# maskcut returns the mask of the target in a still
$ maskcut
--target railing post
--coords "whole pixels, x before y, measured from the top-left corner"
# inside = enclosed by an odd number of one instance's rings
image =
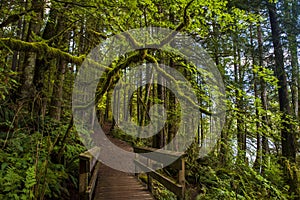
[[[80,168],[79,174],[80,172],[79,179],[79,191],[80,199],[87,199],[86,191],[89,183],[89,178],[90,164],[90,160],[85,158],[86,157],[80,157],[80,165],[79,170]]]
[[[151,178],[149,171],[147,174],[147,188],[150,192],[151,194],[152,192],[152,176]],[[147,163],[148,167],[152,168],[151,167],[151,161],[148,157],[147,159]]]
[[[81,200],[89,200],[92,198],[94,191],[96,183],[98,177],[97,177],[100,164],[97,160],[99,156],[100,152],[100,148],[99,147],[95,147],[79,155],[79,195]]]
[[[185,193],[185,160],[184,158],[180,158],[180,168],[178,174],[178,181],[181,186],[182,184],[182,193],[181,197],[177,197],[177,199],[184,199]]]
[[[136,177],[138,177],[138,173],[136,172],[138,172],[138,168],[136,164],[135,165],[135,173],[134,173]],[[139,154],[135,153],[135,160],[138,160],[138,155]]]

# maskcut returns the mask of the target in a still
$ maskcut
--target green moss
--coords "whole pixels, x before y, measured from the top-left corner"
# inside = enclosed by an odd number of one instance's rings
[[[70,54],[59,49],[48,46],[49,45],[44,42],[26,42],[21,40],[10,38],[0,38],[0,49],[4,48],[8,48],[11,50],[18,51],[22,51],[26,52],[27,51],[32,52],[36,52],[42,54],[47,57],[55,57],[60,58],[69,62],[76,64],[81,64],[86,56],[84,55],[78,57]]]

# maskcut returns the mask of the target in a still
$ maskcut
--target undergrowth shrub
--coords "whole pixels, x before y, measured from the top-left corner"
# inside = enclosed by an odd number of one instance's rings
[[[201,186],[199,185],[201,193],[196,199],[232,199],[255,199],[259,200],[268,199],[289,199],[290,195],[288,192],[288,186],[284,185],[282,178],[282,171],[278,165],[272,165],[267,167],[266,171],[264,175],[262,175],[256,171],[250,166],[246,164],[240,164],[238,165],[233,165],[226,167],[222,167],[215,165],[202,166],[198,168],[199,183],[201,183]]]
[[[0,158],[0,199],[6,200],[15,199],[66,199],[70,197],[68,189],[72,188],[77,191],[78,185],[78,156],[81,152],[86,151],[72,128],[67,132],[69,125],[55,122],[49,119],[45,119],[39,130],[33,133],[28,132],[24,129],[20,128],[12,131],[9,138],[1,137],[0,142],[1,149]],[[64,134],[68,134],[66,138]]]

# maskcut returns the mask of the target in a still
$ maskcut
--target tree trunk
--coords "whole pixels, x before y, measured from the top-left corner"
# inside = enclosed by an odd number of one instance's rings
[[[255,161],[253,165],[253,168],[259,171],[260,171],[261,165],[261,158],[262,154],[261,149],[261,134],[260,130],[261,126],[261,122],[258,120],[257,119],[256,125],[256,156]],[[251,25],[250,30],[250,37],[251,49],[251,53],[253,69],[254,69],[254,66],[257,65],[257,61],[255,55],[255,50],[253,34],[253,25]],[[259,78],[256,73],[253,73],[254,85],[254,91],[255,99],[258,99],[259,97],[259,87],[258,89],[259,82]],[[258,119],[260,119],[259,106],[260,106],[257,102],[255,105],[255,117]]]
[[[274,3],[269,3],[268,8],[271,26],[272,34],[272,40],[274,49],[275,59],[275,73],[278,80],[278,86],[279,86],[278,90],[280,110],[282,113],[282,127],[281,131],[282,151],[282,155],[288,159],[293,162],[295,161],[296,151],[295,140],[295,136],[293,133],[293,128],[290,122],[289,117],[291,113],[289,97],[287,85],[287,80],[286,73],[284,67],[284,62],[283,51],[281,42],[281,38],[278,20],[277,18],[276,7]]]
[[[60,58],[57,58],[57,67],[54,84],[53,88],[53,92],[51,98],[50,107],[49,114],[50,112],[50,117],[54,119],[59,121],[61,117],[62,112],[63,100],[63,92],[64,78],[67,64],[66,61]],[[62,32],[64,29],[66,25],[66,21],[63,19],[59,19],[61,20],[58,20],[57,28],[55,32],[58,34]],[[69,45],[68,38],[66,34],[62,35],[62,39],[57,42],[57,46],[66,47],[70,46]]]
[[[62,96],[63,98],[63,91],[64,75],[66,68],[66,62],[60,59],[59,60],[57,64],[58,70],[57,68],[56,76],[54,84],[52,96],[51,100],[49,113],[51,118],[52,118],[59,121],[61,117],[62,111],[62,107],[63,101]]]
[[[243,98],[239,91],[241,89],[242,85],[241,65],[240,64],[240,51],[238,48],[237,37],[235,34],[233,43],[234,55],[234,72],[236,87],[236,106],[238,111],[237,116],[237,134],[238,160],[243,162],[246,158],[246,143],[245,139],[246,139],[245,135],[245,131],[243,121],[243,114],[240,113],[243,111]]]
[[[283,160],[282,163],[284,169],[284,173],[286,178],[286,183],[290,186],[289,193],[294,193],[297,197],[298,193],[298,183],[297,176],[294,177],[290,175],[291,173],[289,162],[295,163],[296,159],[296,152],[295,135],[293,131],[293,127],[290,120],[291,114],[290,104],[289,100],[287,84],[287,80],[286,73],[284,67],[284,61],[282,45],[280,40],[281,38],[278,20],[277,18],[276,7],[274,3],[268,3],[268,8],[271,26],[272,34],[272,38],[275,56],[275,62],[276,66],[275,69],[275,73],[279,82],[278,83],[279,88],[278,89],[279,100],[280,110],[282,113],[281,121],[282,126],[281,131],[282,155],[287,160]]]
[[[265,112],[265,113],[262,117],[262,122],[264,126],[265,127],[269,126],[268,118],[266,113],[268,108],[267,99],[267,94],[266,83],[262,76],[260,79],[260,84],[261,88],[260,89],[261,95],[260,93],[261,98],[262,106]],[[261,173],[263,174],[265,170],[265,165],[267,162],[268,155],[269,151],[269,148],[268,139],[264,133],[262,136],[261,146],[262,144],[262,152],[261,150],[262,156],[262,160]],[[263,66],[263,43],[261,26],[260,23],[258,27],[257,26],[258,40],[258,44],[259,62],[259,66]]]
[[[34,78],[33,74],[36,66],[36,62],[37,54],[34,52],[25,52],[25,60],[23,64],[21,79],[22,84],[20,88],[20,93],[22,98],[26,99],[31,98],[33,98],[35,94],[35,88],[33,84]],[[34,13],[31,18],[29,23],[28,34],[26,40],[28,42],[33,42],[34,40],[34,36],[36,35],[40,35],[41,24],[42,22],[42,18],[44,6],[44,1],[40,0],[33,0],[32,3],[32,9],[34,9]]]
[[[299,116],[299,106],[298,102],[299,96],[298,97],[299,76],[299,67],[297,51],[297,36],[298,32],[296,32],[294,27],[297,23],[297,17],[298,19],[296,1],[292,1],[290,5],[288,1],[284,1],[283,5],[284,7],[284,22],[287,35],[287,36],[291,58],[290,58],[292,69],[292,79],[291,86],[293,113],[297,119]]]

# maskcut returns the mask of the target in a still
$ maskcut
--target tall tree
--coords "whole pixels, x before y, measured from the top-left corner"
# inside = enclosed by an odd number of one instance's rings
[[[277,14],[276,3],[268,3],[268,8],[270,20],[272,35],[272,39],[275,57],[275,73],[278,80],[278,93],[280,109],[282,113],[282,126],[281,131],[282,151],[282,155],[288,159],[294,162],[296,157],[296,151],[295,136],[291,122],[290,118],[291,114],[290,101],[288,91],[288,87],[286,73],[284,65],[283,48],[282,50],[281,35]]]

